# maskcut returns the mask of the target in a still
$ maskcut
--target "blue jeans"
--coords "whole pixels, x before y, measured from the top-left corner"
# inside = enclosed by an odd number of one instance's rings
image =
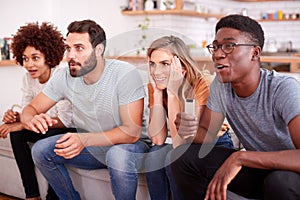
[[[170,170],[170,161],[171,163],[170,157],[172,150],[172,145],[168,144],[158,146],[156,145],[152,147],[146,157],[145,161],[146,177],[151,200],[170,200],[170,192],[172,195],[172,200],[178,200],[183,199],[179,195],[175,182]],[[233,143],[231,139],[230,135],[227,131],[217,140],[215,145],[233,149]]]
[[[56,141],[63,135],[56,135],[36,142],[32,148],[32,156],[35,164],[47,180],[61,200],[75,200],[80,199],[80,195],[75,189],[72,183],[71,179],[67,170],[66,165],[88,170],[108,168],[110,174],[112,190],[115,197],[115,199],[129,200],[135,199],[137,187],[138,177],[137,172],[142,162],[144,153],[148,151],[148,146],[145,142],[139,141],[133,144],[123,144],[106,147],[92,146],[84,148],[79,155],[71,159],[66,159],[60,156],[57,156],[54,152]]]
[[[172,149],[173,149],[171,144],[158,145],[151,147],[151,148],[146,156],[145,160],[146,178],[150,196],[152,200],[169,200],[171,194],[173,200],[178,199],[178,196],[176,186],[171,175],[169,164],[170,164],[170,157]]]
[[[226,132],[220,137],[218,139],[215,145],[218,146],[225,147],[231,149],[233,149],[234,148],[233,141],[232,141],[230,133],[228,131]]]

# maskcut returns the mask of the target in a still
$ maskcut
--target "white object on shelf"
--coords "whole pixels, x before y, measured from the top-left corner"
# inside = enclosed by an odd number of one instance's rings
[[[153,0],[146,0],[144,7],[145,7],[145,10],[153,10],[154,8],[154,4]]]

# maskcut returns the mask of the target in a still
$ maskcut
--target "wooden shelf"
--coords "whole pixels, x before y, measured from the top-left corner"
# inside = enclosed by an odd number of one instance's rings
[[[221,18],[225,15],[220,14],[206,13],[198,13],[200,12],[185,10],[175,9],[173,10],[159,10],[141,11],[122,11],[122,14],[125,15],[132,15],[130,16],[139,15],[174,15],[189,16],[205,18]]]
[[[280,2],[293,1],[297,1],[295,0],[235,0],[233,1],[244,2]]]
[[[16,61],[14,60],[0,60],[0,66],[17,66]]]
[[[263,22],[287,22],[287,21],[291,22],[296,21],[300,21],[300,19],[280,19],[282,20],[276,19],[271,20],[269,19],[259,19],[256,21]]]

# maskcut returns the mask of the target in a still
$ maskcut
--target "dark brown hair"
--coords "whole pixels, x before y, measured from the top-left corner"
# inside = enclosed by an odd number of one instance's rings
[[[27,46],[35,47],[34,48],[44,54],[46,64],[51,68],[55,67],[60,63],[63,58],[64,53],[65,49],[64,39],[61,33],[50,23],[43,22],[40,26],[37,21],[36,23],[29,23],[25,26],[21,26],[13,37],[11,46],[14,57],[17,62],[18,63],[23,66],[23,54]]]
[[[70,33],[88,33],[89,35],[90,41],[92,45],[92,46],[94,49],[97,45],[102,43],[105,50],[106,44],[106,36],[105,32],[102,27],[95,22],[95,21],[87,19],[88,20],[76,21],[72,22],[68,27],[68,31],[67,35]]]

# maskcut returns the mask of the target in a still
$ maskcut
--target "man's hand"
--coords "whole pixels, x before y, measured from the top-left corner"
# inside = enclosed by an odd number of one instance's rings
[[[64,135],[56,142],[56,149],[53,151],[59,156],[61,156],[65,158],[66,159],[70,159],[80,154],[80,153],[84,148],[85,147],[81,140],[80,135],[77,133],[68,133]]]
[[[222,166],[218,169],[213,178],[208,186],[206,194],[205,200],[216,200],[214,199],[221,200],[226,200],[226,197],[227,187],[230,183],[235,177],[238,174],[242,167],[241,163],[237,159],[239,152],[235,152],[224,162]]]
[[[12,110],[13,109],[8,109],[4,114],[2,121],[7,124],[10,123],[14,123],[18,121],[19,121],[19,113]]]
[[[22,123],[12,123],[10,124],[2,124],[0,127],[0,138],[7,138],[7,135],[11,132],[19,131],[23,129],[24,127]]]
[[[176,128],[178,132],[178,135],[182,138],[187,138],[192,136],[194,137],[197,133],[199,122],[197,117],[193,115],[185,113],[186,112],[182,112],[177,114],[175,122]]]
[[[37,133],[40,133],[45,134],[48,130],[49,127],[53,126],[53,125],[58,123],[59,122],[55,119],[53,119],[48,115],[43,113],[41,114],[35,115],[29,122],[25,122],[25,128],[29,130],[31,130]]]

